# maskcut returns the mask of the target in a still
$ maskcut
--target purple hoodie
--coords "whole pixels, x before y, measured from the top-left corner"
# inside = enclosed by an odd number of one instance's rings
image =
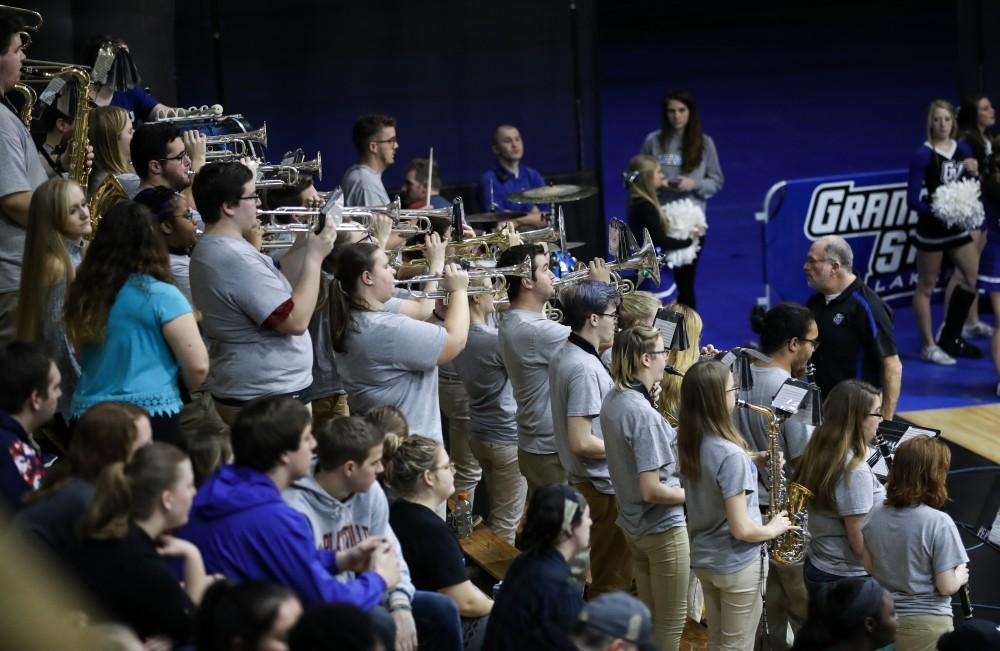
[[[223,466],[200,488],[194,501],[188,524],[182,528],[179,535],[195,544],[202,552],[207,573],[220,573],[234,580],[259,580],[283,585],[295,591],[306,607],[324,603],[346,602],[367,610],[378,603],[386,591],[386,583],[380,575],[370,571],[361,573],[353,580],[343,583],[338,580],[334,553],[316,549],[308,520],[284,502],[276,485],[268,476],[245,466]]]

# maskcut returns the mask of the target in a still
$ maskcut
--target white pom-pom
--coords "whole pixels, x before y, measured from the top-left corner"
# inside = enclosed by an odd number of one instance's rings
[[[700,206],[689,199],[680,199],[663,205],[666,216],[667,235],[672,238],[679,239],[689,239],[692,229],[699,226],[707,229],[705,213]],[[686,248],[667,252],[664,259],[671,268],[691,264],[695,259],[700,249],[700,240],[696,241]]]
[[[984,209],[980,198],[981,194],[979,181],[971,179],[964,179],[959,181],[940,185],[934,192],[932,200],[932,211],[935,216],[950,227],[959,227],[963,229],[970,229],[979,227],[984,222]]]

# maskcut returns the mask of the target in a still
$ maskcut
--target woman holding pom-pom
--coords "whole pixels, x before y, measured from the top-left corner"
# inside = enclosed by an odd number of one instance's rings
[[[976,297],[975,285],[980,256],[968,229],[983,212],[974,188],[964,180],[978,177],[978,165],[967,145],[956,143],[955,110],[946,100],[936,100],[929,106],[927,124],[928,140],[918,149],[910,163],[907,196],[908,206],[917,213],[919,218],[913,240],[917,253],[918,282],[913,297],[913,307],[922,341],[922,359],[936,364],[953,365],[956,357],[980,357],[983,353],[963,340],[961,333],[969,308]],[[948,253],[960,276],[946,309],[945,321],[936,342],[932,334],[931,297],[937,282],[944,253]],[[922,186],[928,191],[926,197],[921,197]]]

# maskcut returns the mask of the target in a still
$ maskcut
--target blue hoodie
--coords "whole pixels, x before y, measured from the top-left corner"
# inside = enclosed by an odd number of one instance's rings
[[[265,474],[244,466],[223,466],[198,490],[187,525],[179,532],[181,537],[194,543],[201,550],[207,573],[220,573],[234,580],[259,580],[287,586],[295,592],[306,607],[324,603],[345,602],[367,610],[379,603],[387,588],[384,578],[373,572],[364,572],[344,584],[336,579],[335,553],[315,549],[311,528],[306,517],[286,504],[274,482]]]

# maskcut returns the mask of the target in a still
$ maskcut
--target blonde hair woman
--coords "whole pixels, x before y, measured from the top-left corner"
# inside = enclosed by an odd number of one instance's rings
[[[668,354],[667,363],[683,374],[700,359],[700,340],[703,328],[703,322],[699,314],[693,309],[681,304],[675,304],[670,308],[682,315],[684,322],[689,346],[684,350],[673,350]],[[658,407],[662,414],[675,422],[679,415],[681,392],[682,377],[671,373],[665,373],[661,382],[662,390],[658,402]]]
[[[615,384],[604,400],[600,415],[609,472],[617,494],[619,510],[618,526],[624,531],[629,548],[639,597],[651,610],[656,644],[663,650],[678,649],[685,620],[690,556],[684,508],[685,494],[680,482],[676,450],[676,432],[656,410],[654,404],[665,365],[666,350],[660,331],[646,325],[636,325],[618,333],[614,341],[611,373]]]
[[[55,177],[43,183],[34,193],[30,205],[24,252],[18,308],[16,315],[17,337],[22,340],[44,342],[50,350],[61,374],[62,395],[57,412],[65,422],[69,420],[71,400],[80,374],[80,369],[62,324],[63,305],[66,293],[82,260],[84,248],[84,237],[91,233],[90,216],[84,193],[76,183],[60,177]]]
[[[130,145],[134,131],[128,112],[117,106],[97,107],[91,111],[88,138],[94,150],[93,168],[87,190],[89,195],[95,191],[109,174],[116,176],[131,196],[139,186],[139,179],[133,169],[130,159]]]
[[[757,495],[757,463],[764,463],[766,453],[751,455],[732,418],[736,390],[731,372],[720,361],[697,362],[688,370],[682,383],[678,435],[678,445],[681,473],[684,477],[690,542],[691,568],[702,584],[709,620],[709,649],[753,649],[756,628],[762,611],[762,589],[766,582],[767,564],[759,545],[792,529],[786,514],[782,511],[766,524],[762,524]]]

